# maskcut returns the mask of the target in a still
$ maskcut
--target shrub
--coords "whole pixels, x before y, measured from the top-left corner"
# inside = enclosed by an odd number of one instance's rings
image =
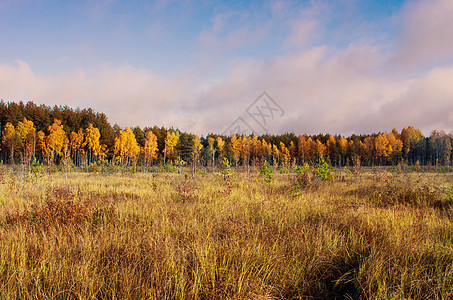
[[[297,175],[296,174],[296,178],[294,182],[294,188],[295,192],[299,192],[302,189],[304,189],[317,186],[315,182],[314,177],[312,173],[308,164],[306,164],[302,167],[297,167],[295,171]]]
[[[309,173],[310,171],[310,166],[306,163],[305,162],[304,166],[296,166],[298,167],[294,170],[296,174],[300,174]]]
[[[260,171],[260,175],[264,177],[264,179],[266,182],[270,182],[274,180],[274,174],[273,176],[274,171],[267,161],[265,161],[265,162],[261,168]]]
[[[39,160],[38,162],[35,156],[30,167],[30,178],[33,180],[37,180],[43,178],[44,176],[42,169],[42,168],[40,165]]]
[[[447,189],[442,189],[435,185],[418,180],[411,180],[408,178],[401,178],[386,172],[380,175],[380,180],[375,185],[370,193],[371,200],[378,205],[385,206],[400,204],[423,208],[424,207],[436,207],[441,208],[451,206],[452,202],[451,195]]]
[[[170,163],[163,164],[165,165],[163,167],[166,172],[176,172],[176,170],[177,170],[175,166],[170,162]]]
[[[196,195],[194,186],[189,182],[187,181],[182,184],[179,184],[177,188],[178,195],[179,195],[183,202],[192,201],[197,199],[197,195]]]
[[[304,189],[311,186],[313,183],[313,182],[310,177],[309,173],[304,173],[302,174],[298,174],[294,183],[294,189],[297,191]]]
[[[94,224],[100,223],[102,219],[108,218],[111,221],[115,215],[115,211],[112,203],[99,201],[80,201],[80,199],[76,199],[76,195],[69,188],[61,187],[55,187],[47,190],[45,199],[43,203],[33,203],[21,211],[6,211],[5,223],[11,226],[26,225],[33,228],[46,230],[52,227],[77,227],[84,223],[90,222]]]
[[[23,223],[34,226],[38,226],[45,229],[51,226],[61,226],[74,225],[86,221],[89,217],[89,213],[86,205],[74,201],[74,194],[69,189],[63,188],[53,188],[55,189],[48,190],[47,193],[45,202],[41,205],[35,203],[21,212],[8,213],[6,217],[6,223],[12,225]]]
[[[330,167],[323,157],[322,154],[317,160],[316,164],[315,165],[315,174],[317,179],[324,181],[328,181],[332,179],[331,171]]]
[[[100,169],[97,163],[95,162],[93,162],[87,166],[87,172],[94,173],[100,172],[99,171]]]
[[[223,159],[223,166],[221,172],[221,174],[217,176],[223,177],[223,178],[226,183],[226,188],[224,192],[224,194],[228,195],[231,194],[232,190],[232,183],[235,179],[235,173],[233,169],[232,169],[229,161],[225,156]]]
[[[221,172],[221,176],[222,176],[224,180],[234,180],[235,178],[235,173],[233,169],[232,170],[231,165],[229,161],[225,156],[223,159],[223,166]]]

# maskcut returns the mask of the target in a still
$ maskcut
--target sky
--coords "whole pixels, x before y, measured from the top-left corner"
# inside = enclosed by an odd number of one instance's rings
[[[88,0],[72,1],[50,0],[0,0],[0,98],[6,101],[32,101],[38,104],[65,105],[75,108],[92,108],[107,115],[111,124],[117,123],[121,126],[167,126],[202,135],[209,133],[281,133],[312,134],[325,133],[346,135],[389,131],[410,125],[421,129],[426,136],[435,129],[453,133],[453,0],[410,0],[404,1],[376,0],[246,1],[162,0],[152,1]]]

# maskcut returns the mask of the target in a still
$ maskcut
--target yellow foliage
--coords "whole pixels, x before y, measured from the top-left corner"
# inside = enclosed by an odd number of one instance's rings
[[[234,158],[235,158],[237,165],[237,162],[241,153],[241,143],[240,139],[238,139],[236,135],[232,135],[230,142],[230,146],[232,150]]]
[[[62,149],[63,147],[66,134],[63,128],[63,125],[61,125],[61,121],[57,119],[54,119],[54,123],[50,126],[48,128],[49,134],[46,138],[46,151],[50,156],[50,160],[53,161],[55,157],[55,155],[61,156],[62,154]]]
[[[203,147],[203,146],[200,139],[196,134],[193,138],[193,155],[195,159],[199,156],[201,151]]]
[[[13,162],[14,152],[14,150],[17,144],[17,140],[16,131],[14,127],[11,123],[8,122],[5,126],[5,127],[2,133],[2,140],[4,144],[6,144],[10,151],[10,156],[11,162]]]
[[[217,144],[217,148],[219,152],[220,153],[222,154],[224,149],[225,141],[223,141],[221,137],[217,137],[216,140]]]
[[[283,142],[280,142],[279,147],[280,145],[279,155],[280,153],[280,159],[285,167],[287,167],[290,160],[290,154],[289,150]]]
[[[30,121],[24,118],[23,122],[19,122],[16,128],[16,134],[19,146],[21,147],[22,153],[21,152],[23,162],[29,162],[34,153],[35,137],[36,130],[32,121]]]
[[[376,157],[384,158],[388,158],[392,152],[392,148],[386,135],[382,134],[379,134],[375,139],[375,145]]]
[[[144,148],[145,164],[149,166],[149,162],[157,158],[157,152],[158,148],[157,139],[156,135],[150,130],[148,130],[145,134],[145,143]]]
[[[99,141],[100,137],[100,132],[98,128],[92,127],[94,126],[90,123],[88,127],[85,131],[85,144],[90,152],[95,155],[97,156],[101,154],[101,146]]]
[[[348,141],[344,137],[340,137],[338,140],[339,150],[340,148],[341,153],[343,156],[346,155],[347,151]]]
[[[121,164],[125,164],[127,165],[131,162],[136,160],[140,151],[140,147],[139,147],[134,134],[132,130],[128,126],[124,131],[120,132],[118,136],[115,138],[114,149],[114,154],[117,155],[117,159],[119,159]]]
[[[176,146],[179,141],[179,133],[168,131],[166,136],[165,143],[164,155],[170,159],[173,159],[175,155],[176,150]]]

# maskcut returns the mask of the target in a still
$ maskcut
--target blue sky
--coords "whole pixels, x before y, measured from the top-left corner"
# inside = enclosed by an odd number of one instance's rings
[[[298,50],[298,45],[289,45],[284,42],[292,28],[285,21],[298,15],[295,10],[312,10],[311,3],[306,1],[281,3],[282,11],[277,13],[279,2],[247,1],[196,1],[161,1],[155,2],[137,1],[0,1],[0,33],[4,38],[1,56],[3,62],[19,59],[26,61],[37,72],[44,73],[67,72],[71,70],[105,65],[120,66],[125,64],[152,70],[157,73],[172,76],[195,67],[209,56],[221,55],[223,61],[238,57],[252,57],[262,60],[269,60],[276,56],[288,54]],[[349,4],[345,1],[319,3],[320,14],[329,7],[329,15],[322,19],[324,30],[314,42],[320,44],[326,43],[340,47],[345,47],[356,39],[365,38],[367,34],[378,34],[386,43],[394,33],[385,22],[401,8],[402,1],[359,1]],[[216,48],[215,39],[225,39],[243,27],[248,41],[240,41],[227,47]],[[356,27],[362,27],[369,32],[361,32]],[[261,29],[269,32],[260,33]]]
[[[314,133],[325,132],[346,134],[388,130],[409,125],[417,126],[427,133],[434,129],[452,130],[453,116],[452,112],[453,48],[453,0],[372,1],[347,0],[277,1],[122,1],[116,0],[68,1],[0,0],[0,97],[7,101],[33,101],[50,105],[59,104],[75,107],[89,107],[107,113],[111,122],[126,126],[166,125],[202,134],[212,131],[220,132],[239,116],[247,117],[244,109],[266,90],[287,112],[264,130],[275,133],[293,131],[297,133]]]

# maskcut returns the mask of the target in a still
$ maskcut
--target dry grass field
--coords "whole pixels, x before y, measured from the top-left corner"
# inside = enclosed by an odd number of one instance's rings
[[[173,173],[130,174],[62,173],[48,174],[39,179],[24,178],[7,170],[2,175],[0,189],[0,299],[451,299],[453,294],[453,174],[367,172],[357,178],[350,174],[336,175],[332,182],[318,182],[292,174],[275,174],[275,180],[267,182],[257,174],[236,174],[235,180],[226,180],[212,173],[191,176]]]

